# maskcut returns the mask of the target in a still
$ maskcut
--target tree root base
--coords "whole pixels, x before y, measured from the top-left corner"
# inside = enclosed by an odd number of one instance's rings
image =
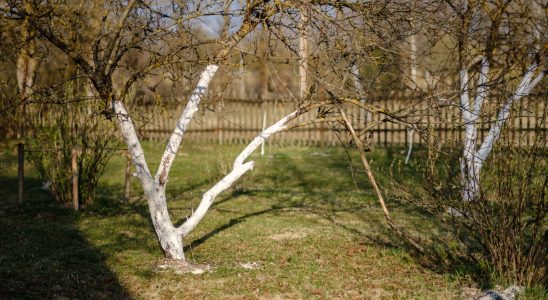
[[[196,275],[202,274],[206,272],[210,272],[212,269],[210,265],[204,264],[200,264],[189,262],[184,260],[168,259],[161,259],[155,264],[154,269],[155,272],[172,272],[178,275],[180,275],[188,273]]]

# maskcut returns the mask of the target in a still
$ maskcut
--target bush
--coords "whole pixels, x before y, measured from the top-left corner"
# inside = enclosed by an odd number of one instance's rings
[[[483,191],[480,198],[477,202],[468,204],[468,210],[473,217],[462,219],[460,227],[466,226],[470,228],[472,241],[483,246],[483,252],[488,255],[482,259],[504,282],[522,284],[528,286],[538,283],[546,283],[546,259],[548,252],[548,235],[546,220],[548,211],[546,194],[548,182],[547,164],[544,147],[521,148],[508,145],[508,147],[498,147],[494,153],[483,175]]]
[[[71,178],[71,153],[74,148],[79,150],[78,162],[79,178],[79,196],[81,204],[91,204],[95,198],[98,181],[103,172],[107,162],[114,152],[115,140],[113,135],[114,124],[108,121],[101,115],[97,113],[100,109],[101,103],[92,97],[75,97],[81,93],[73,88],[73,83],[69,82],[52,94],[47,96],[36,96],[37,104],[28,107],[27,116],[30,137],[28,143],[31,149],[36,149],[36,151],[31,151],[29,157],[34,164],[43,180],[50,182],[52,192],[57,200],[61,202],[70,202],[72,193]],[[53,102],[57,104],[49,104]]]
[[[520,147],[510,142],[503,136],[486,162],[481,174],[481,191],[477,201],[463,202],[458,159],[462,153],[461,147],[454,147],[440,151],[430,146],[427,157],[416,169],[420,175],[417,182],[398,182],[394,175],[394,183],[386,190],[390,195],[407,201],[427,210],[449,224],[460,245],[451,251],[458,252],[465,248],[467,258],[472,259],[483,274],[490,274],[488,280],[506,284],[518,284],[528,286],[547,283],[547,270],[546,259],[548,252],[548,234],[546,221],[548,216],[547,197],[548,176],[547,169],[546,142],[543,137],[538,139],[533,147]],[[462,253],[452,253],[453,257],[462,257]]]

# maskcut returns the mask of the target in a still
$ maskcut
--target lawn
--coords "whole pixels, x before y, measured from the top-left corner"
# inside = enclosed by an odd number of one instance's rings
[[[204,219],[186,241],[186,257],[193,262],[210,264],[214,270],[200,275],[157,272],[153,267],[163,257],[149,220],[147,207],[136,179],[132,179],[131,202],[122,204],[124,159],[118,154],[112,158],[100,183],[99,195],[94,205],[80,212],[73,212],[54,203],[48,192],[40,189],[40,181],[30,165],[26,171],[26,203],[21,207],[16,204],[16,161],[13,153],[6,151],[2,154],[2,173],[0,177],[0,197],[3,201],[0,212],[0,298],[53,298],[57,297],[102,299],[121,298],[152,299],[215,298],[423,298],[432,299],[463,298],[474,282],[464,268],[446,268],[413,252],[388,229],[355,153],[351,152],[351,165],[343,148],[290,147],[282,148],[267,148],[265,156],[251,155],[257,166],[230,190],[219,197]],[[175,162],[167,189],[168,203],[173,220],[183,220],[197,204],[202,194],[228,170],[243,145],[184,145]],[[396,220],[423,241],[438,240],[443,234],[441,226],[428,215],[393,201],[388,203]],[[404,158],[403,150],[388,151],[379,149],[369,155],[382,183],[388,180],[388,169],[391,163]],[[155,169],[163,149],[162,143],[145,143],[145,151],[151,169]],[[356,169],[353,176],[349,165]]]

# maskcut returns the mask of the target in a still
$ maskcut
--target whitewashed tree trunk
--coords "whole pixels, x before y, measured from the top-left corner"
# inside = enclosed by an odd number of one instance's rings
[[[136,175],[140,181],[147,199],[152,222],[160,244],[166,255],[166,257],[176,259],[184,259],[183,245],[180,236],[176,234],[176,230],[170,219],[165,198],[165,190],[156,179],[152,177],[145,159],[143,150],[137,136],[133,122],[125,108],[121,102],[115,102],[115,111],[122,135],[127,145],[136,169]]]
[[[512,105],[520,100],[523,96],[527,96],[531,91],[543,78],[545,71],[541,71],[534,80],[533,77],[539,66],[534,62],[527,70],[513,95],[506,100],[498,114],[495,122],[491,127],[487,135],[478,149],[477,144],[477,131],[478,121],[485,100],[488,96],[489,76],[490,69],[488,59],[484,57],[481,62],[480,72],[475,99],[473,105],[470,101],[468,68],[463,68],[460,73],[460,97],[461,103],[460,107],[465,127],[465,138],[461,165],[462,187],[463,201],[475,201],[479,195],[480,189],[480,172],[494,145],[499,138],[502,129],[509,117]]]
[[[366,103],[365,90],[361,81],[361,73],[358,65],[354,62],[353,61],[350,71],[352,78],[355,90],[356,90],[359,96],[360,102],[365,105]],[[372,117],[371,113],[364,109],[362,109],[361,112],[362,118],[364,122],[366,125],[372,121]]]
[[[416,35],[411,35],[409,38],[410,52],[410,56],[409,58],[411,63],[410,68],[410,76],[413,87],[413,88],[417,88],[418,76],[417,54],[417,46]]]
[[[408,129],[407,128],[408,136],[408,145],[409,143],[407,154],[405,160],[405,164],[407,165],[410,159],[411,153],[412,153],[413,145],[414,129],[412,128]]]
[[[201,75],[200,79],[171,136],[162,157],[156,176],[152,176],[147,164],[142,147],[136,133],[134,124],[123,104],[118,101],[114,102],[114,107],[119,126],[136,168],[136,175],[140,181],[147,199],[152,222],[160,244],[167,258],[181,260],[185,259],[183,248],[183,237],[189,234],[203,218],[217,196],[227,189],[243,175],[254,167],[254,162],[244,162],[251,153],[255,150],[271,135],[285,129],[285,125],[305,111],[299,110],[293,112],[266,129],[247,146],[235,160],[233,170],[204,194],[198,207],[188,219],[180,226],[176,228],[170,218],[166,202],[165,189],[168,179],[168,175],[184,135],[210,82],[218,69],[218,65],[208,65]]]
[[[134,124],[122,103],[118,101],[115,102],[114,107],[115,111],[122,135],[127,145],[137,172],[136,175],[140,181],[147,199],[152,222],[160,244],[165,253],[168,258],[184,260],[184,256],[182,238],[173,225],[168,212],[165,194],[165,187],[168,180],[168,174],[180,145],[184,134],[187,129],[194,114],[198,110],[198,106],[207,88],[215,73],[218,69],[218,65],[208,65],[201,75],[199,81],[184,110],[170,138],[163,155],[156,176],[152,177],[145,158],[144,153],[136,133]]]

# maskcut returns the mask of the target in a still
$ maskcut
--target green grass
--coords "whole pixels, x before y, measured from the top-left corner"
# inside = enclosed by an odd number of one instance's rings
[[[459,269],[448,269],[414,253],[388,229],[357,158],[353,152],[354,181],[345,151],[339,148],[272,148],[264,156],[251,155],[257,166],[231,189],[219,197],[204,219],[185,241],[187,259],[195,262],[212,264],[213,271],[202,275],[159,273],[153,271],[153,265],[163,257],[149,220],[148,211],[137,180],[132,178],[131,202],[122,204],[124,159],[121,154],[113,156],[100,183],[99,194],[95,205],[77,213],[55,204],[47,192],[38,189],[40,182],[30,166],[27,170],[26,203],[20,207],[16,204],[16,170],[14,154],[7,152],[2,155],[3,173],[0,177],[0,197],[4,202],[0,210],[0,297],[44,297],[169,299],[196,298],[408,298],[431,299],[459,298],[463,287],[472,284],[470,274]],[[229,170],[234,158],[244,146],[185,145],[173,165],[167,190],[168,205],[174,221],[180,223],[198,203],[202,194]],[[430,216],[398,203],[388,203],[396,220],[424,242],[443,238],[443,230]],[[404,153],[378,150],[369,155],[382,183],[388,179],[387,171],[392,161],[404,158]],[[163,149],[162,143],[146,143],[145,150],[150,169],[155,170]],[[240,265],[254,262],[261,266],[251,271]]]

